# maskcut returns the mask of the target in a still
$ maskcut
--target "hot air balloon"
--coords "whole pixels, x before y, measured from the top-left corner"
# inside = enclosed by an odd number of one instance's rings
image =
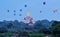
[[[14,12],[14,17],[16,15]]]
[[[47,2],[43,2],[43,5],[47,4],[45,3]]]
[[[57,10],[59,9],[54,9],[53,11],[54,13],[59,11]]]
[[[25,6],[26,7],[27,7],[26,3]]]
[[[40,12],[41,13],[42,13],[41,9]]]
[[[22,11],[22,9],[19,10]]]
[[[20,17],[22,14],[19,14]]]
[[[15,10],[12,12],[17,12]]]
[[[9,10],[6,11],[9,12]]]

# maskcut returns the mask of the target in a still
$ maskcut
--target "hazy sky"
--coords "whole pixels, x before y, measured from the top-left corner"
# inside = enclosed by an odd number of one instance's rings
[[[19,20],[19,21],[23,19],[25,17],[26,17],[27,12],[29,11],[31,15],[32,18],[34,18],[34,20],[41,20],[45,19],[50,20],[60,20],[60,0],[0,0],[0,21],[5,20]],[[53,10],[55,9],[59,10],[58,11],[54,13]],[[15,17],[14,14],[13,10],[16,10],[15,14],[16,13]],[[44,4],[43,6],[43,2],[46,2],[45,6]],[[27,7],[24,6],[26,3]],[[40,11],[41,9],[42,13],[40,13]],[[19,14],[22,14],[20,17]],[[22,11],[19,10],[22,9]],[[9,12],[6,11],[9,10]]]

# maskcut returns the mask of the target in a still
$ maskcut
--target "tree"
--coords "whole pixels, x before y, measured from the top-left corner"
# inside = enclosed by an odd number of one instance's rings
[[[46,27],[42,25],[41,21],[35,21],[37,22],[33,25],[35,25],[34,28],[36,31],[36,32],[41,33],[50,34],[50,32]]]
[[[42,26],[40,21],[36,21],[36,23],[34,25],[34,29],[35,31],[39,31]]]
[[[60,37],[59,33],[60,35],[60,21],[55,21],[52,25],[51,30],[53,35]]]
[[[12,23],[8,23],[7,28],[11,28],[13,25]]]
[[[1,27],[0,29],[0,33],[4,33],[9,31],[5,28],[5,27]]]
[[[20,31],[18,37],[30,37],[29,33],[25,31]]]

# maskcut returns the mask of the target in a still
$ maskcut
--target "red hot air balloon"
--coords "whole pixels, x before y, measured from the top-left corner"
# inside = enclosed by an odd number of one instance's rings
[[[54,9],[53,11],[54,13],[59,11],[57,10],[59,9]]]

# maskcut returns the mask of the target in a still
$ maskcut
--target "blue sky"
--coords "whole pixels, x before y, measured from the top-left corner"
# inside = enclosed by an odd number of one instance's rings
[[[26,17],[27,12],[29,11],[31,15],[31,17],[35,20],[45,20],[43,19],[52,20],[56,20],[60,21],[60,0],[0,0],[0,21],[6,20],[10,21],[8,20],[17,20],[21,21],[24,17]],[[54,9],[58,9],[58,10],[55,14],[53,11]],[[16,13],[15,17],[14,14],[13,10],[16,10],[15,14]],[[43,2],[46,2],[45,6],[44,4],[43,6]],[[27,6],[28,7],[24,7],[25,3]],[[19,16],[19,14],[22,14],[22,16]],[[40,9],[42,12],[43,13],[40,13]],[[21,9],[22,9],[22,11],[18,11]],[[6,11],[9,10],[9,12]]]

